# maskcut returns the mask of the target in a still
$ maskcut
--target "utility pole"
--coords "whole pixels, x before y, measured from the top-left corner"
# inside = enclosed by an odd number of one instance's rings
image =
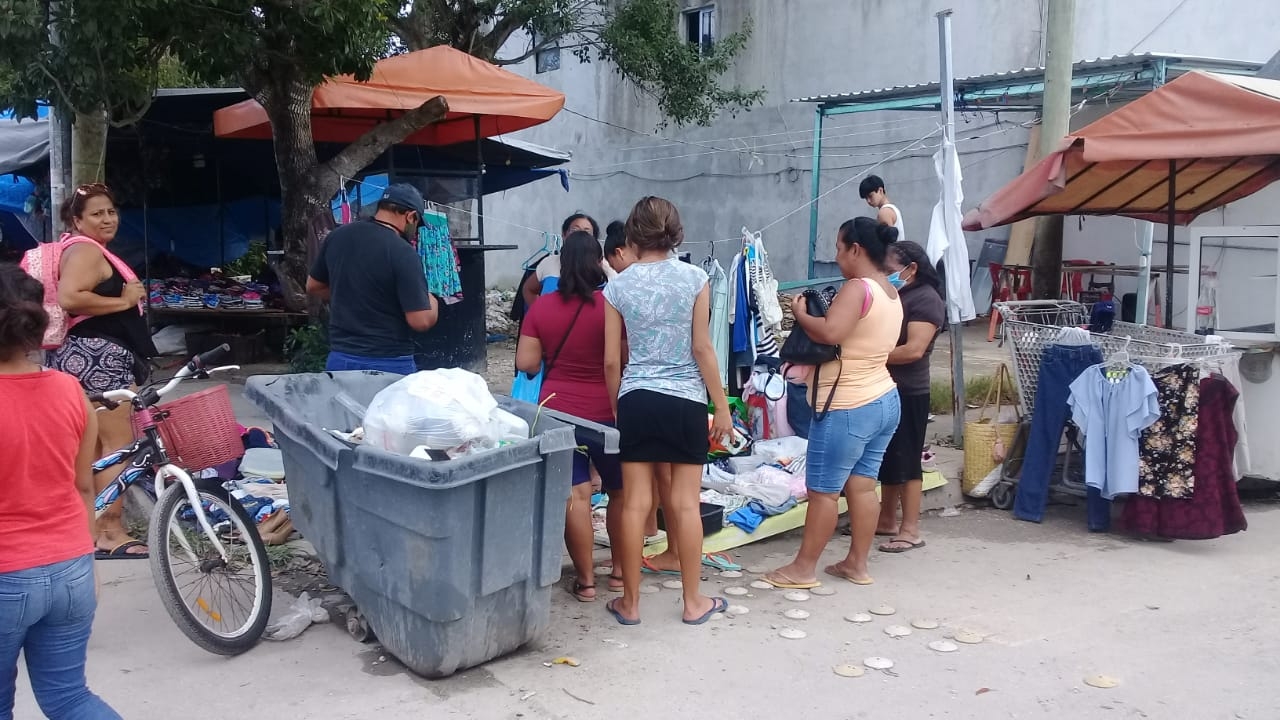
[[[50,215],[53,226],[52,237],[58,237],[59,231],[57,225],[59,221],[58,214],[69,191],[69,154],[70,125],[64,111],[50,97],[49,132]],[[50,41],[55,47],[61,44],[56,20],[58,0],[51,0],[48,4],[49,18],[48,24]]]
[[[940,80],[940,105],[943,123],[944,143],[954,145],[954,76],[952,56],[951,8],[937,13],[939,38]],[[953,414],[953,440],[958,447],[963,447],[963,432],[966,416],[965,384],[963,354],[963,324],[957,317],[952,317],[952,307],[948,298],[949,342],[952,362]],[[943,282],[949,297],[955,290]],[[945,186],[943,202],[947,201]]]
[[[1069,132],[1072,83],[1075,0],[1048,0],[1046,28],[1045,74],[1038,157],[1042,159],[1057,150],[1061,141]],[[1060,291],[1063,254],[1063,216],[1051,216],[1039,219],[1032,254],[1032,276],[1033,296],[1038,299],[1057,298]]]

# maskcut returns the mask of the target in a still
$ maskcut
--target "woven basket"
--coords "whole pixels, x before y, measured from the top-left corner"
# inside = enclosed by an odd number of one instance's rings
[[[1002,363],[997,372],[996,379],[983,404],[977,420],[965,423],[964,432],[964,470],[961,489],[964,494],[970,494],[987,475],[1002,462],[996,458],[995,450],[998,443],[1002,444],[1006,453],[1011,451],[1019,423],[999,423],[1000,410],[1007,399],[1017,412],[1017,402],[1012,400],[1012,383],[1006,366]],[[986,412],[994,406],[994,417],[988,417]]]
[[[158,407],[169,413],[169,417],[158,425],[171,461],[190,471],[200,471],[242,457],[244,453],[244,447],[226,385],[218,385],[166,403]],[[133,421],[135,437],[141,434],[140,424],[135,414]]]

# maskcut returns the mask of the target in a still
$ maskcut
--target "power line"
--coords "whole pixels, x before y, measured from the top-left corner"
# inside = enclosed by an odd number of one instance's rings
[[[601,173],[593,173],[587,171],[614,168],[680,158],[701,156],[714,153],[695,153],[690,155],[673,156],[595,166],[590,166],[583,171],[570,171],[570,179],[583,180],[596,180],[623,174],[638,179],[645,179],[657,182],[674,182],[679,180],[662,178],[647,178],[627,172]],[[809,172],[808,168],[801,170],[789,167],[781,170],[756,173],[698,173],[685,178],[690,179],[702,177],[766,177],[796,171]],[[971,142],[1025,128],[1028,124],[1012,124],[1000,123],[993,126],[1001,129],[986,133],[957,139],[956,144]],[[853,158],[876,158],[895,155],[897,151],[887,150],[882,152],[828,155],[824,153],[824,157]],[[824,172],[830,170],[852,169],[862,166],[856,163],[848,166],[829,168],[824,168]],[[919,140],[895,141],[915,144]],[[937,145],[925,147],[934,150]],[[971,151],[984,152],[992,149]]]
[[[571,175],[571,179],[580,182],[595,182],[622,176],[645,182],[664,184],[686,182],[698,179],[747,179],[777,177],[793,175],[796,182],[803,174],[811,174],[811,168],[788,167],[783,169],[763,172],[726,173],[722,172],[701,172],[677,178],[661,178],[639,175],[627,170],[616,170],[611,172],[595,174]],[[982,148],[959,152],[961,156],[991,153],[998,153],[1002,154],[1015,149],[1025,149],[1025,143],[1015,143],[989,148]],[[823,167],[821,171],[825,174],[863,168],[875,163],[864,162],[832,167]],[[932,158],[932,153],[912,153],[895,158],[893,162],[915,159]],[[990,156],[970,163],[975,165],[990,160]],[[894,180],[895,186],[915,181]],[[922,149],[935,150],[938,145],[924,145]],[[934,174],[922,180],[935,178]]]
[[[1186,5],[1189,0],[1181,0],[1163,19],[1136,43],[1129,49],[1128,54],[1134,53],[1137,48],[1149,39],[1165,25],[1178,12]]]
[[[589,121],[638,136],[666,140],[666,144],[649,145],[637,147],[619,148],[619,152],[629,152],[639,150],[651,150],[680,145],[704,148],[716,152],[732,152],[746,155],[756,151],[750,147],[723,147],[711,144],[717,141],[734,141],[803,133],[810,133],[810,131],[790,131],[724,138],[707,141],[683,140],[662,135],[658,133],[647,133],[608,121],[565,107],[564,112]],[[923,123],[932,123],[932,119],[922,118],[907,119],[840,126],[833,130],[881,126],[885,126],[878,130],[869,130],[863,133],[851,133],[843,135],[827,135],[828,130],[824,129],[823,138],[849,137],[860,134],[876,134],[884,132],[890,127],[903,127]],[[790,140],[756,147],[765,147],[792,144]]]

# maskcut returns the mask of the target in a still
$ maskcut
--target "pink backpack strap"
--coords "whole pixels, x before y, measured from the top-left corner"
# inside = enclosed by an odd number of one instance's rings
[[[55,267],[60,267],[60,256],[68,248],[77,244],[90,243],[98,247],[107,261],[122,277],[126,283],[134,282],[138,280],[136,273],[120,258],[106,248],[89,237],[67,233],[61,236],[56,253]],[[144,311],[143,304],[139,303],[138,308],[141,315]]]

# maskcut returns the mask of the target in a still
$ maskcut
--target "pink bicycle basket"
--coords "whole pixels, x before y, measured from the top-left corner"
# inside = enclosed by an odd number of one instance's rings
[[[168,412],[170,416],[158,425],[171,461],[189,471],[198,472],[244,456],[244,447],[226,385],[217,385],[182,398],[166,402],[152,409]],[[141,428],[138,416],[134,414],[133,425],[135,436],[141,436]]]

